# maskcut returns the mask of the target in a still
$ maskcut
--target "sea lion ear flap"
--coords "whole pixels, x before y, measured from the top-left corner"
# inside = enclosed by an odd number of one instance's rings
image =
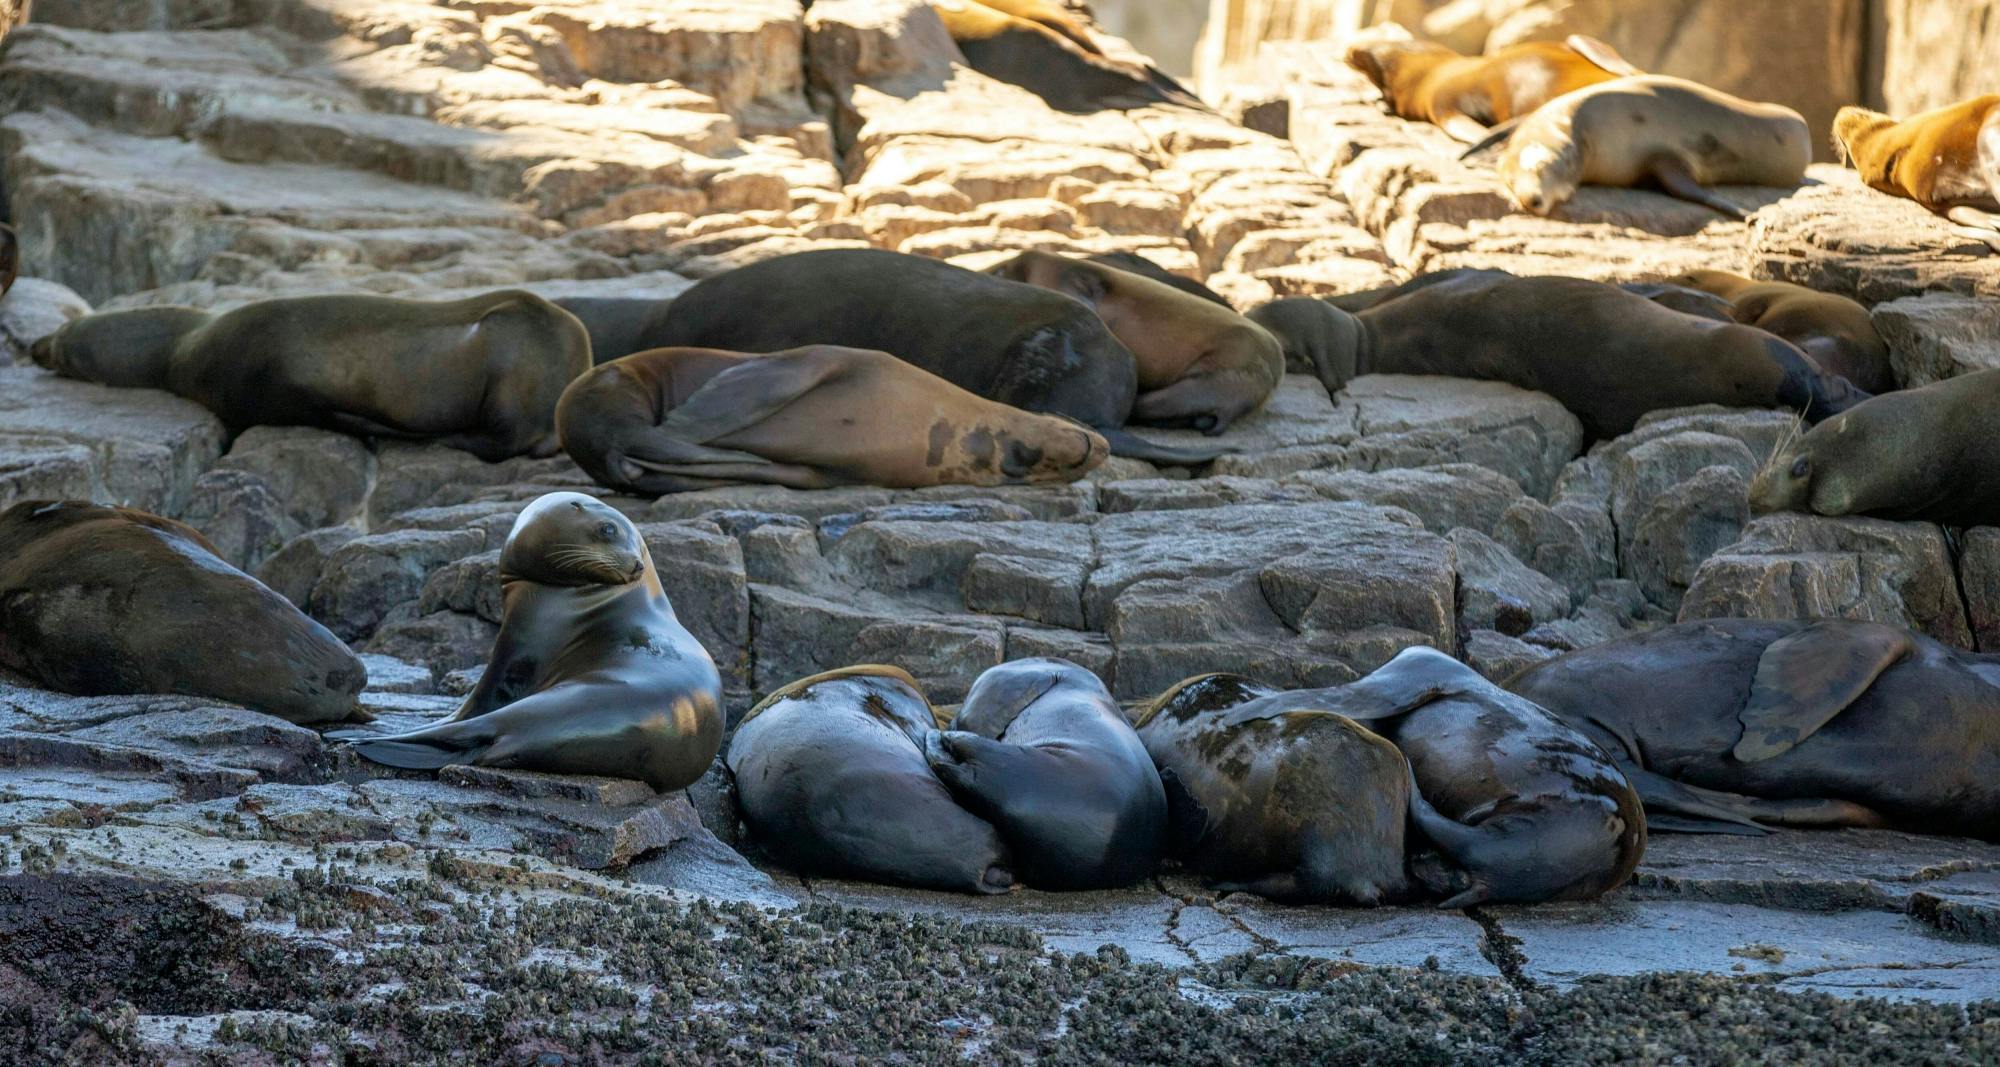
[[[1578,55],[1607,72],[1623,77],[1643,75],[1642,71],[1635,67],[1607,43],[1590,36],[1579,34],[1572,34],[1565,39],[1565,44]]]
[[[1732,754],[1742,762],[1756,762],[1780,756],[1821,728],[1863,695],[1883,672],[1914,650],[1908,633],[1880,623],[1827,619],[1769,644],[1759,662],[1749,697],[1739,717],[1745,729]]]
[[[1365,721],[1392,718],[1408,713],[1436,700],[1465,692],[1471,683],[1486,684],[1478,675],[1448,655],[1428,647],[1416,646],[1404,650],[1387,664],[1360,680],[1335,690],[1338,698],[1326,707],[1350,719]]]

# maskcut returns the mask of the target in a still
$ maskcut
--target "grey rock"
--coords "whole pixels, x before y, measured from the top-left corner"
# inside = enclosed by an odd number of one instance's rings
[[[1455,550],[1458,580],[1457,623],[1462,633],[1485,630],[1516,637],[1540,623],[1567,617],[1572,606],[1569,592],[1547,576],[1522,564],[1504,547],[1474,528],[1453,529],[1445,536]]]
[[[360,439],[327,431],[303,427],[258,427],[245,430],[217,464],[217,469],[240,470],[260,476],[302,529],[310,529],[345,524],[359,513],[367,497],[375,459]]]
[[[302,528],[286,508],[278,496],[260,475],[241,470],[214,469],[201,475],[192,486],[181,518],[204,535],[215,547],[222,559],[246,571],[253,571],[302,532]]]
[[[857,663],[880,662],[902,667],[916,677],[934,701],[948,703],[962,695],[979,672],[1002,661],[1005,632],[999,620],[966,615],[949,615],[906,606],[883,605],[871,608],[772,586],[756,585],[751,588],[754,617],[755,690],[763,694],[805,676]]]
[[[319,733],[252,710],[223,706],[132,715],[70,732],[65,736],[74,742],[115,745],[155,753],[167,758],[210,762],[251,771],[266,781],[305,782],[323,780],[331,759]]]
[[[1870,313],[1877,332],[1889,347],[1892,369],[1899,384],[1906,389],[1928,384],[1967,373],[2000,367],[2000,296],[1969,296],[1946,292],[1932,292],[1879,303]]]
[[[1671,611],[1677,610],[1703,562],[1737,541],[1749,519],[1746,478],[1735,468],[1714,465],[1700,470],[1653,498],[1620,541],[1625,573],[1638,583],[1649,600]]]
[[[1462,526],[1486,533],[1496,529],[1508,508],[1524,495],[1518,482],[1487,467],[1464,463],[1382,470],[1310,471],[1285,478],[1285,484],[1306,487],[1325,499],[1399,507],[1417,516],[1426,528],[1440,534]]]
[[[751,581],[807,588],[821,581],[831,580],[827,565],[820,551],[820,539],[815,529],[801,519],[799,525],[768,524],[749,531],[741,540],[746,573]]]
[[[838,574],[855,587],[911,595],[948,611],[969,606],[967,585],[974,561],[983,555],[1063,562],[1070,567],[1030,571],[1016,569],[1014,585],[1036,582],[1045,573],[1051,586],[1034,590],[1007,589],[999,574],[983,574],[980,595],[1000,595],[1019,607],[1039,598],[1048,602],[1047,611],[1074,616],[1075,610],[1061,607],[1061,601],[1072,594],[1092,556],[1091,527],[1069,523],[916,521],[901,519],[862,523],[824,551],[827,560]]]
[[[1511,503],[1492,532],[1495,540],[1519,560],[1564,586],[1575,599],[1586,595],[1596,581],[1616,574],[1614,553],[1615,533],[1606,510],[1574,499],[1563,500],[1553,507],[1526,496]]]
[[[30,362],[29,351],[33,343],[75,318],[90,313],[90,304],[68,287],[47,279],[18,277],[0,302],[0,366]]]
[[[359,656],[367,671],[369,691],[426,695],[436,691],[430,669],[385,656],[370,653]]]
[[[1031,556],[984,553],[975,556],[965,570],[961,588],[967,609],[984,614],[1015,616],[1056,627],[1081,630],[1085,624],[1082,603],[1083,586],[1088,576],[1088,566],[1082,561]]]
[[[404,605],[387,618],[364,647],[367,651],[426,666],[435,674],[442,677],[463,669],[484,666],[498,633],[498,626],[469,613],[442,611],[419,616],[412,605]]]
[[[421,616],[440,611],[452,611],[471,614],[496,626],[504,621],[504,609],[499,572],[500,550],[491,550],[447,563],[430,574],[421,591],[415,610]]]
[[[1142,478],[1105,483],[1100,489],[1100,509],[1107,514],[1135,511],[1190,510],[1257,502],[1299,502],[1318,498],[1317,494],[1304,486],[1288,485],[1270,479],[1229,475],[1192,479],[1178,479],[1159,477]]]
[[[1082,631],[1056,629],[1025,625],[1009,625],[1006,632],[1006,660],[1040,657],[1064,659],[1090,670],[1111,686],[1114,682],[1114,665],[1115,651],[1108,639],[1099,634]]]
[[[1493,630],[1473,630],[1466,637],[1463,659],[1488,680],[1501,684],[1524,669],[1558,654],[1555,650],[1544,646],[1535,645]]]
[[[26,437],[66,441],[89,450],[93,472],[90,485],[102,489],[95,498],[169,516],[178,515],[195,479],[219,458],[225,436],[221,422],[198,405],[157,390],[113,388],[55,377],[33,366],[0,367],[0,439]]]
[[[2000,528],[1979,527],[1965,530],[1960,537],[1958,566],[1960,586],[1963,592],[1968,613],[1968,621],[1977,649],[1984,652],[2000,652]]]
[[[449,507],[485,499],[526,503],[545,493],[560,490],[603,493],[564,458],[541,460],[522,457],[489,464],[468,453],[442,446],[384,442],[378,448],[375,484],[367,499],[366,516],[370,526],[385,526],[397,514],[423,508]]]
[[[360,531],[346,525],[309,531],[294,538],[264,560],[253,572],[257,578],[302,609],[307,606],[312,591],[324,570],[327,561],[338,548],[361,535]]]
[[[98,483],[98,456],[90,446],[61,438],[45,435],[0,433],[0,511],[21,500],[89,500],[104,495]]]
[[[1520,637],[1524,642],[1558,651],[1571,651],[1627,637],[1670,621],[1672,617],[1649,601],[1635,582],[1619,579],[1600,581],[1594,590],[1568,618],[1539,624]]]
[[[430,574],[447,564],[482,550],[484,535],[470,530],[440,531],[409,530],[350,539],[332,552],[308,600],[308,613],[346,641],[354,642],[366,639],[395,607],[418,599]]]
[[[1019,505],[992,499],[970,499],[929,503],[900,503],[871,508],[858,512],[825,516],[818,521],[817,528],[822,540],[829,543],[838,540],[860,523],[884,521],[933,522],[1003,522],[1029,520],[1036,516]]]
[[[1563,467],[1580,452],[1584,438],[1579,421],[1551,397],[1495,382],[1437,377],[1370,375],[1349,381],[1337,401],[1341,408],[1351,408],[1359,440],[1352,447],[1365,461],[1350,465],[1370,469],[1458,462],[1477,464],[1510,477],[1533,496],[1547,497]]]

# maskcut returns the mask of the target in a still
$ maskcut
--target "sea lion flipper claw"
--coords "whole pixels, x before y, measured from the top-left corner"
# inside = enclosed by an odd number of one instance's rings
[[[1732,751],[1736,759],[1747,763],[1778,757],[1808,737],[1862,696],[1882,673],[1909,654],[1915,648],[1906,631],[1877,623],[1848,620],[1823,620],[1771,643],[1760,658],[1748,700],[1739,716],[1744,733]]]

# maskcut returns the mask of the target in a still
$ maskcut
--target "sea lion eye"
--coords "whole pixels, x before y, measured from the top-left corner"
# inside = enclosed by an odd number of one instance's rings
[[[618,533],[617,527],[612,523],[607,521],[599,524],[596,530],[597,535],[600,539],[607,540],[612,540],[616,538]]]
[[[1811,465],[1809,457],[1799,456],[1790,467],[1790,475],[1795,478],[1803,478],[1809,473]]]

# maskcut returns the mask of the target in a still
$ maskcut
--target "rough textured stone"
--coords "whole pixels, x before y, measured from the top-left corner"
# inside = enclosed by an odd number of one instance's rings
[[[105,502],[124,504],[171,516],[179,513],[197,476],[220,456],[225,433],[219,421],[196,404],[153,390],[115,389],[57,378],[33,367],[0,368],[0,435],[63,440],[89,450],[91,491],[86,496]]]
[[[1548,577],[1522,564],[1505,548],[1476,529],[1461,528],[1446,534],[1455,551],[1459,582],[1457,619],[1460,632],[1493,631],[1511,637],[1518,636],[1540,623],[1566,617],[1572,605],[1568,591]]]
[[[305,530],[344,524],[357,515],[368,495],[375,460],[363,441],[340,434],[303,427],[252,427],[241,434],[215,466],[220,469],[245,471],[258,476],[284,506],[291,519]]]
[[[20,277],[0,300],[0,365],[29,362],[29,349],[36,340],[53,332],[68,321],[90,312],[90,305],[72,290],[58,283],[38,278]]]
[[[414,530],[364,536],[344,543],[331,553],[308,599],[308,612],[344,640],[359,641],[370,635],[394,607],[419,599],[430,572],[482,549],[484,536],[471,530],[441,531]]]
[[[1899,298],[1876,305],[1871,316],[1876,329],[1888,346],[1896,379],[1905,388],[1916,387],[1974,371],[2000,368],[2000,296],[1971,297],[1948,293],[1928,293],[1921,296]]]
[[[1959,583],[1965,597],[1969,625],[1978,651],[2000,652],[2000,528],[1980,527],[1964,531],[1959,547]]]
[[[299,522],[289,513],[281,498],[261,476],[243,471],[217,469],[204,474],[194,482],[181,517],[210,540],[224,560],[246,571],[252,571],[303,531]]]

